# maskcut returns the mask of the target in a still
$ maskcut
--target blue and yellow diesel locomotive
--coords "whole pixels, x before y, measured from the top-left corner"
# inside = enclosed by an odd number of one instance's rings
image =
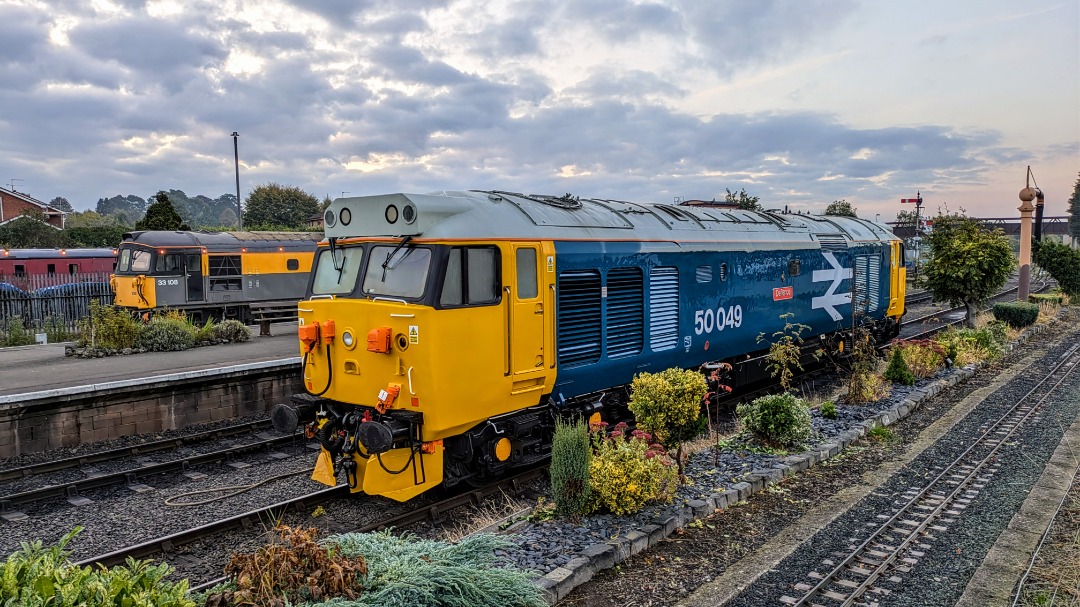
[[[625,410],[626,388],[636,373],[725,362],[735,367],[730,380],[735,386],[765,375],[758,336],[783,329],[785,313],[811,328],[801,336],[840,350],[855,316],[882,340],[896,335],[905,306],[902,244],[885,225],[854,218],[791,215],[691,206],[469,191],[339,198],[324,213],[326,239],[317,252],[306,299],[299,304],[303,380],[308,393],[273,411],[279,427],[287,428],[303,418],[324,447],[313,477],[332,484],[342,471],[353,489],[404,501],[439,484],[479,480],[548,457],[554,416],[572,411],[591,417]]]

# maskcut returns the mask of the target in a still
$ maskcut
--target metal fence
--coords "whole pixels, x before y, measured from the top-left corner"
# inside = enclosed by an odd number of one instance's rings
[[[69,275],[28,275],[10,276],[0,275],[0,333],[8,332],[13,322],[19,320],[24,329],[33,332],[57,332],[76,333],[79,320],[88,315],[91,302],[96,299],[106,304],[111,303],[113,299],[108,273],[85,273]]]

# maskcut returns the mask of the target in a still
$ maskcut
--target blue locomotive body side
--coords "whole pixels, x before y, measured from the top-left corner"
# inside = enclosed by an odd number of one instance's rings
[[[556,241],[558,376],[551,396],[558,402],[630,382],[637,372],[657,372],[670,367],[690,368],[712,361],[722,361],[767,349],[774,334],[790,322],[809,326],[801,335],[805,339],[851,327],[853,290],[864,320],[884,319],[889,301],[889,243],[857,243],[849,248],[763,249],[747,251],[711,250],[700,243],[644,242]]]

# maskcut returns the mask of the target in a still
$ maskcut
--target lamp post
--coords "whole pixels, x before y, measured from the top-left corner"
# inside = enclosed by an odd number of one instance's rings
[[[234,150],[235,172],[238,221],[238,230],[243,230],[242,213],[242,209],[240,196],[239,173],[238,150],[238,132],[235,131],[230,134],[234,140]]]

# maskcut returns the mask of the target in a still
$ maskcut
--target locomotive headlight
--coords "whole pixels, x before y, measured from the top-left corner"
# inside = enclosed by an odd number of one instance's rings
[[[333,227],[336,223],[336,216],[333,210],[327,209],[324,213],[324,225],[327,227]]]
[[[346,329],[342,334],[341,338],[343,344],[346,348],[352,350],[355,346],[355,339],[353,334],[350,329]]]

